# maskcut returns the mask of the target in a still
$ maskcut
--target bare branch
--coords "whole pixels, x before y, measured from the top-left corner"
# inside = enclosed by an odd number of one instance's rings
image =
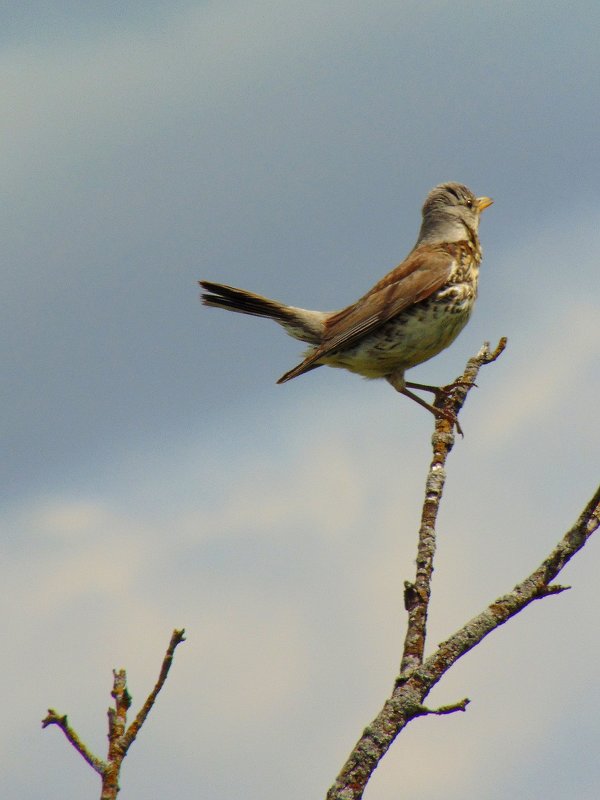
[[[408,623],[400,670],[401,675],[408,673],[422,663],[425,645],[427,616],[436,543],[435,527],[446,478],[445,466],[447,458],[454,445],[453,423],[443,417],[436,421],[435,432],[432,439],[433,455],[426,482],[425,495],[418,538],[416,579],[414,583],[405,582],[405,606],[408,612]],[[496,360],[507,345],[504,337],[493,352],[489,350],[489,343],[485,343],[477,354],[469,360],[463,374],[452,385],[441,390],[440,398],[446,409],[456,416],[462,408],[468,393],[473,386],[481,367]]]
[[[551,553],[533,573],[510,592],[491,603],[485,610],[439,646],[437,650],[410,674],[402,674],[398,677],[392,694],[371,724],[366,728],[327,796],[328,800],[359,800],[373,771],[398,734],[410,720],[423,714],[423,700],[455,662],[472,649],[490,633],[528,606],[533,601],[556,593],[549,585],[567,563],[584,545],[600,525],[600,486],[573,527],[568,531]]]
[[[449,419],[438,419],[432,441],[433,457],[427,479],[419,536],[416,579],[414,583],[406,581],[404,594],[405,606],[408,612],[408,625],[400,671],[391,694],[377,716],[364,731],[327,795],[327,800],[360,800],[372,773],[398,734],[411,719],[428,714],[444,714],[466,709],[469,700],[434,710],[424,707],[423,702],[431,690],[456,661],[468,652],[490,633],[537,599],[560,593],[568,588],[552,583],[565,565],[584,545],[600,525],[600,486],[573,526],[537,569],[510,592],[499,598],[440,645],[432,655],[424,660],[427,616],[435,550],[435,525],[445,479],[445,462],[454,443],[453,426]],[[446,391],[439,397],[446,407],[458,414],[481,366],[495,360],[504,348],[507,340],[503,339],[492,353],[486,343],[477,355],[469,361],[463,375],[454,385],[451,393]]]
[[[126,752],[136,737],[141,727],[144,723],[157,697],[165,682],[172,664],[174,653],[177,646],[185,640],[184,634],[186,630],[183,629],[179,630],[174,630],[162,664],[158,680],[135,719],[127,730],[123,738],[123,745]]]
[[[94,756],[69,725],[66,716],[60,716],[52,709],[48,709],[48,714],[42,722],[42,728],[54,724],[61,728],[72,745],[102,778],[101,800],[115,800],[119,791],[119,780],[122,763],[130,746],[135,739],[167,678],[172,662],[175,649],[181,642],[185,641],[183,629],[173,631],[167,651],[163,660],[158,681],[132,724],[127,730],[127,713],[131,705],[131,696],[127,688],[126,670],[113,670],[113,687],[111,694],[115,702],[114,708],[108,708],[108,760],[104,761]]]
[[[54,709],[48,709],[48,714],[42,721],[42,728],[46,728],[50,725],[56,725],[61,729],[68,740],[77,751],[92,768],[102,776],[106,768],[106,763],[101,759],[94,755],[81,740],[75,731],[68,723],[67,715],[60,716]]]

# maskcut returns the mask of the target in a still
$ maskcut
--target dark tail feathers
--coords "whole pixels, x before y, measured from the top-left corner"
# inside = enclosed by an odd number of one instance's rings
[[[203,304],[212,307],[216,307],[256,316],[269,318],[284,321],[288,320],[293,316],[284,305],[276,301],[270,300],[262,296],[237,288],[208,281],[199,281],[200,286],[207,291],[200,296]]]

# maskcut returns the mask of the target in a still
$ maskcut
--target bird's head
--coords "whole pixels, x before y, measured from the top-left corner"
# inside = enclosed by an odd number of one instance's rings
[[[424,243],[433,244],[443,242],[451,242],[476,238],[481,212],[494,202],[488,197],[478,197],[465,185],[453,182],[448,182],[437,186],[428,194],[422,210],[423,220],[418,240],[419,245]]]

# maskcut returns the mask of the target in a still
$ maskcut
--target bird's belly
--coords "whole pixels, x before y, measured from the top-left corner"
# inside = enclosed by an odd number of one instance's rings
[[[381,326],[348,349],[329,354],[320,362],[330,366],[344,368],[368,378],[382,378],[399,369],[409,369],[434,357],[453,342],[468,322],[473,307],[474,299],[471,292],[456,292],[457,286],[432,298],[417,304]]]

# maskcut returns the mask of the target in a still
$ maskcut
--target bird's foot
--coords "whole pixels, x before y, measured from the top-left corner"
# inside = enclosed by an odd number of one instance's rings
[[[420,390],[430,392],[437,397],[446,398],[453,394],[456,389],[462,387],[468,388],[473,387],[477,388],[477,384],[473,382],[459,378],[447,385],[441,387],[430,385],[408,382],[404,383],[406,387]]]
[[[446,401],[451,393],[446,394],[437,387],[430,387],[436,394],[434,405],[428,403],[417,395],[407,389],[407,386],[415,387],[415,384],[406,383],[400,392],[426,409],[438,419],[444,419],[451,423],[452,427],[456,427],[457,432],[462,436],[464,435],[456,414],[449,408],[442,407],[442,403]],[[421,389],[425,388],[421,385],[417,385]]]
[[[461,388],[465,388],[467,389],[473,387],[478,389],[478,385],[474,382],[458,378],[449,384],[443,387],[440,387],[439,391],[446,395],[452,394],[456,389]]]

